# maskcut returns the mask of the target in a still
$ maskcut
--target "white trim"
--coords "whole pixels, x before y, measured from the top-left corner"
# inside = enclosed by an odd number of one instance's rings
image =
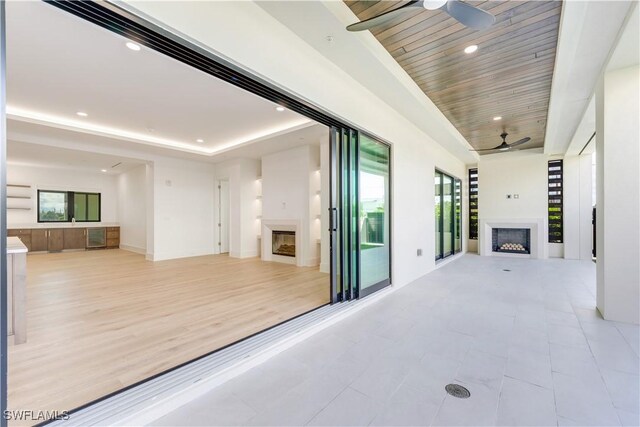
[[[132,252],[143,255],[146,255],[146,248],[144,248],[133,246],[123,244],[119,244],[119,249],[120,249]]]
[[[533,219],[488,219],[480,218],[479,223],[478,248],[480,256],[506,256],[520,258],[547,259],[548,255],[548,246],[546,240],[546,232],[547,227],[546,219],[535,218]],[[492,228],[526,228],[530,229],[530,254],[516,254],[493,252],[492,247]]]

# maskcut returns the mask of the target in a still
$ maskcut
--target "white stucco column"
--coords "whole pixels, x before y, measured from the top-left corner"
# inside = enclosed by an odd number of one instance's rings
[[[564,199],[563,204],[564,238],[564,259],[592,260],[592,254],[592,162],[590,154],[577,156],[565,156],[563,160],[563,181]]]
[[[597,244],[597,307],[605,319],[639,324],[640,314],[640,177],[639,173],[640,157],[640,69],[637,65],[608,72],[602,77],[596,90],[596,140]]]

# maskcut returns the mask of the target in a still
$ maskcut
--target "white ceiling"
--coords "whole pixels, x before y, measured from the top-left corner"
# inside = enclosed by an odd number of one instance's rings
[[[621,28],[629,9],[633,5],[633,1],[564,1],[550,103],[545,140],[545,154],[564,154],[569,148],[574,137],[589,132],[579,128],[589,104],[598,78],[605,66],[610,53],[615,44]],[[637,50],[638,43],[636,39],[635,44]],[[588,117],[584,123],[589,123]]]
[[[607,72],[631,66],[637,66],[640,62],[640,8],[636,2],[633,10],[628,14],[626,23],[620,33],[615,48],[611,54],[606,67]],[[595,151],[595,138],[591,140],[588,146],[586,145],[594,133],[596,128],[595,95],[592,95],[582,118],[572,138],[568,148],[566,154],[571,155],[576,155],[582,152],[584,154],[590,154]]]
[[[7,145],[7,150],[8,164],[13,165],[56,168],[68,170],[75,170],[88,172],[101,173],[102,170],[106,170],[105,174],[120,174],[145,163],[141,161],[122,157],[67,149],[53,146],[45,146],[37,144],[10,141]]]
[[[314,123],[289,109],[278,113],[275,104],[144,47],[136,53],[125,46],[127,39],[83,20],[43,2],[7,2],[7,94],[8,116],[14,122],[24,122],[77,131],[89,135],[113,137],[135,144],[141,144],[209,156],[238,146]],[[82,118],[75,115],[79,110],[88,113],[88,117]],[[205,143],[195,142],[201,138]]]

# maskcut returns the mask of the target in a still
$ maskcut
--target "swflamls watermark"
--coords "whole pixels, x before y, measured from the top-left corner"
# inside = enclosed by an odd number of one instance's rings
[[[4,419],[18,421],[33,421],[40,422],[58,420],[68,420],[70,416],[68,411],[48,410],[4,410],[3,415]]]

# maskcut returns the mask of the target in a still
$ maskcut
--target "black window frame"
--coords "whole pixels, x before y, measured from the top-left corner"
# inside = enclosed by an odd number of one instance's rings
[[[548,200],[548,243],[563,243],[563,198],[564,194],[563,187],[563,159],[548,161],[548,186],[547,190]],[[553,214],[551,209],[554,209]]]
[[[85,195],[85,213],[88,214],[89,200],[89,195],[98,195],[98,219],[94,220],[90,219],[75,219],[75,222],[90,223],[97,223],[101,222],[101,193],[93,192],[80,192],[70,191],[52,190],[38,189],[37,194],[37,222],[45,224],[48,223],[69,223],[74,222],[75,214],[75,195],[80,194]],[[66,194],[67,198],[67,217],[65,220],[53,221],[42,220],[40,216],[40,193],[57,193]]]
[[[468,236],[470,240],[478,240],[478,198],[479,194],[478,189],[478,168],[471,168],[468,170],[469,188],[468,200],[469,208],[469,218],[468,222],[469,232]]]

